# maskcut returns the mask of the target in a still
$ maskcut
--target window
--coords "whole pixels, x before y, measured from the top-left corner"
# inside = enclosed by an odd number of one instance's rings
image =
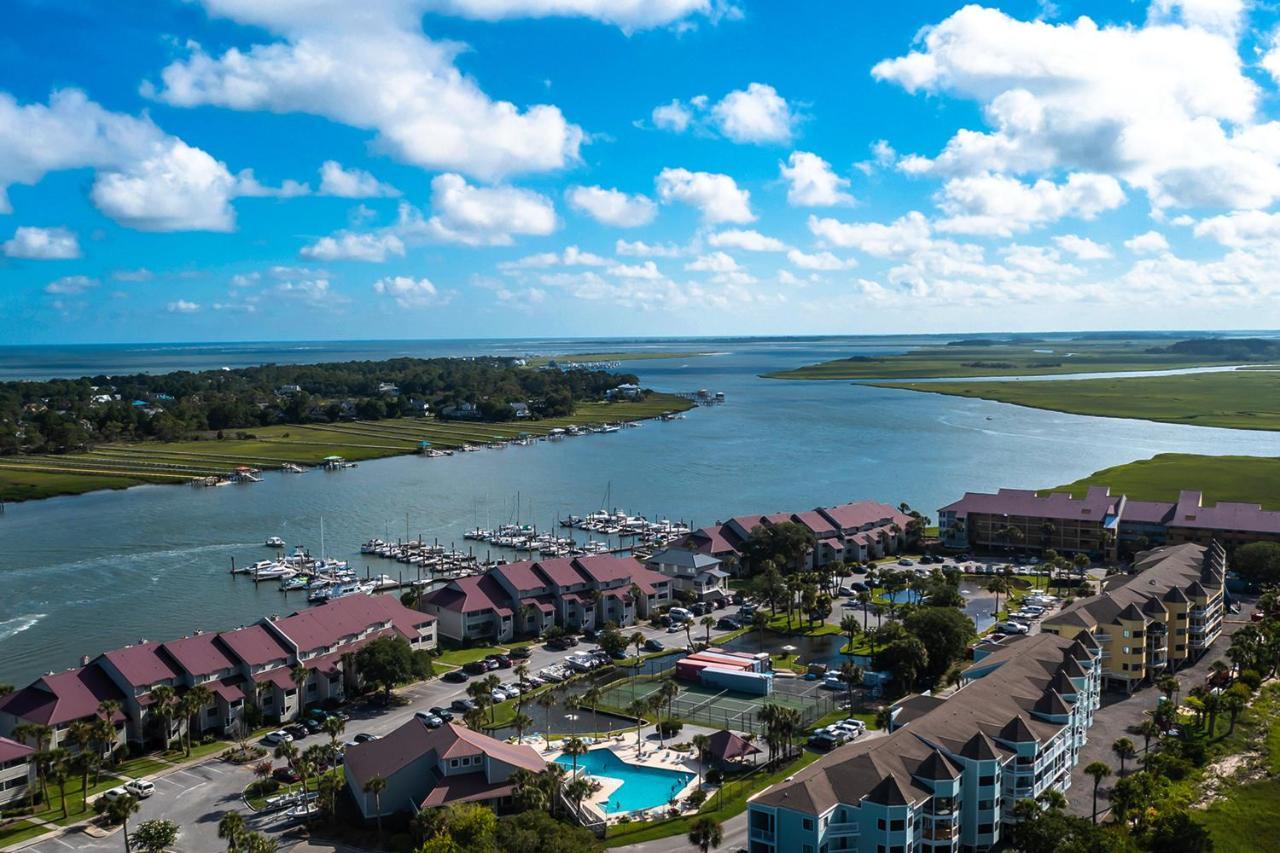
[[[458,759],[450,759],[450,768],[456,768],[460,765]]]
[[[805,817],[802,821],[802,826],[805,831],[812,831],[813,827],[813,819]]]
[[[890,831],[895,832],[902,832],[905,828],[905,821],[901,819],[897,819],[890,822]]]
[[[218,711],[215,705],[214,707],[210,707],[207,711],[207,717],[210,719],[215,719],[218,715]]]
[[[995,784],[995,777],[992,775],[980,777],[979,782],[979,786],[991,786]]]

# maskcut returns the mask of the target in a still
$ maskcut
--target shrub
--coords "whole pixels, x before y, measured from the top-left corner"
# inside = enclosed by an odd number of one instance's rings
[[[683,724],[677,720],[663,720],[658,725],[658,731],[663,738],[670,738],[675,736],[681,731]]]
[[[1252,690],[1257,690],[1261,684],[1262,680],[1261,676],[1256,670],[1250,669],[1246,669],[1241,672],[1237,680],[1244,684]]]
[[[691,792],[686,798],[686,804],[693,809],[698,809],[705,802],[707,795],[705,791],[699,788]]]

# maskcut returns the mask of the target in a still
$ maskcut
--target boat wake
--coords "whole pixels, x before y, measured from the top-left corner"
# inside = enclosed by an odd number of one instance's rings
[[[0,620],[0,643],[29,629],[39,623],[48,614],[40,613],[24,614],[5,620]]]

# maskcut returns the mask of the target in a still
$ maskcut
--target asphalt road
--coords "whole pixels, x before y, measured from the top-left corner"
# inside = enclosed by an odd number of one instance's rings
[[[242,799],[241,792],[254,779],[250,768],[231,765],[214,758],[151,779],[158,786],[155,795],[141,802],[140,812],[131,820],[131,826],[149,819],[169,819],[182,828],[175,850],[185,853],[221,853],[227,845],[217,838],[217,823],[228,810],[242,811],[252,829],[276,835],[283,845],[297,850],[316,849],[333,850],[332,846],[293,845],[278,817],[253,814]],[[398,690],[396,694],[408,703],[384,709],[377,700],[346,708],[351,716],[343,736],[348,741],[356,732],[385,735],[411,719],[414,712],[434,706],[448,706],[454,699],[465,696],[467,684],[455,684],[434,679]],[[23,848],[34,853],[60,853],[65,849],[122,851],[124,844],[118,830],[104,838],[93,838],[76,825],[58,835]],[[531,672],[561,661],[570,653],[595,646],[587,643],[561,653],[535,646],[527,662]],[[638,631],[646,637],[659,639],[669,648],[683,648],[686,641],[684,631],[669,634],[664,630],[640,625],[627,633]],[[298,742],[303,749],[312,742],[323,742],[327,737],[321,733]],[[510,669],[494,671],[505,681],[514,678]],[[698,625],[693,632],[694,640],[705,636],[705,629]],[[718,617],[737,611],[735,607],[714,611]]]

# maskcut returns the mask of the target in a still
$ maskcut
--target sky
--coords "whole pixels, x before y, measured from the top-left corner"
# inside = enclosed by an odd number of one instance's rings
[[[8,0],[0,41],[0,316],[6,344],[364,338],[804,334],[1121,329],[1258,329],[1280,327],[1280,33],[1273,5],[1241,0],[1157,0],[1142,2],[877,3],[854,0],[131,0]]]

